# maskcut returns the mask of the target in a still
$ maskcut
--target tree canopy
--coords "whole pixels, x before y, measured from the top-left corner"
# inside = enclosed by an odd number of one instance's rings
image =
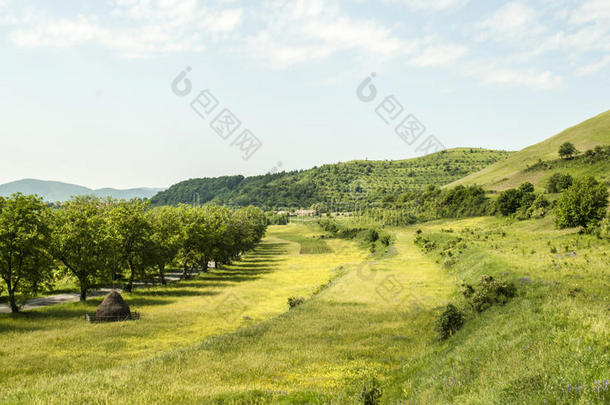
[[[574,145],[570,142],[564,142],[560,147],[558,153],[559,151],[559,156],[564,159],[569,159],[573,157],[579,153],[579,152]]]
[[[135,280],[151,280],[156,278],[164,284],[167,265],[178,264],[186,270],[197,266],[207,272],[208,262],[229,263],[257,245],[265,234],[268,219],[260,209],[253,207],[234,209],[213,205],[198,207],[187,206],[151,208],[148,203],[137,199],[128,201],[96,198],[91,196],[77,197],[54,208],[49,208],[40,198],[18,194],[8,199],[0,198],[0,275],[4,283],[0,288],[8,292],[12,312],[18,312],[18,296],[22,298],[35,293],[52,282],[54,273],[67,274],[75,278],[80,288],[80,300],[85,300],[90,289],[111,283],[122,282],[126,291],[131,291]]]
[[[585,177],[580,179],[575,180],[572,186],[565,191],[558,200],[556,208],[556,224],[558,228],[581,227],[587,230],[596,225],[606,216],[608,203],[608,193],[607,186],[599,182],[592,177]]]
[[[50,239],[49,218],[49,210],[40,198],[15,194],[11,198],[5,199],[0,198],[0,275],[5,284],[12,312],[18,312],[16,294],[20,293],[26,296],[35,293],[51,280],[51,258],[48,252]]]

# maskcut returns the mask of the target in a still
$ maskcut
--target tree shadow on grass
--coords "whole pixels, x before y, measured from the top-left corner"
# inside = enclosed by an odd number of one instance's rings
[[[176,297],[177,299],[181,297],[205,297],[219,294],[216,292],[182,288],[172,288],[172,289],[140,291],[134,293],[133,297],[127,296],[125,298],[128,304],[134,302],[134,305],[158,305],[150,302],[150,304],[145,302],[148,298],[139,298],[142,297]],[[158,304],[167,304],[177,301],[164,300]],[[142,303],[135,303],[137,301],[142,301]]]
[[[277,270],[279,262],[286,259],[276,257],[286,253],[287,243],[265,243],[260,245],[240,261],[235,264],[212,270],[208,273],[201,273],[193,278],[164,286],[141,288],[136,289],[133,294],[124,293],[124,298],[128,305],[135,307],[168,305],[178,301],[180,297],[207,297],[216,295],[221,292],[205,290],[214,287],[229,287],[233,284],[256,280],[265,274]],[[65,303],[21,312],[17,314],[0,314],[0,333],[20,331],[27,332],[45,329],[45,320],[76,320],[80,318],[85,322],[83,314],[95,312],[96,308],[105,299],[105,294],[101,296],[90,297],[85,303],[77,302]],[[154,296],[166,298],[155,300]]]
[[[16,314],[4,314],[0,316],[0,333],[9,332],[32,332],[45,329],[47,320],[51,321],[64,320],[76,320],[80,319],[85,322],[84,316],[86,312],[94,311],[95,305],[87,305],[85,307],[79,303],[70,303],[46,308],[43,310],[35,310],[23,311]]]

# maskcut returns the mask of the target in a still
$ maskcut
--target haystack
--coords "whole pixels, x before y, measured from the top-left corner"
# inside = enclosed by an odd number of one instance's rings
[[[118,292],[112,291],[98,307],[95,316],[95,320],[98,322],[107,322],[122,321],[132,319],[130,309]]]

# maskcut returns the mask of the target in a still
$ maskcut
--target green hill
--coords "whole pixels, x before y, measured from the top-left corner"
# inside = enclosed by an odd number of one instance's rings
[[[87,195],[93,195],[104,198],[109,197],[128,200],[134,198],[150,198],[163,189],[155,188],[140,188],[124,190],[120,190],[109,188],[95,190],[82,186],[66,183],[54,181],[47,181],[32,179],[25,179],[0,185],[0,196],[6,197],[18,192],[28,195],[40,195],[45,201],[52,202],[60,202],[65,201],[74,196]]]
[[[590,150],[599,145],[610,145],[610,110],[566,130],[544,141],[524,149],[497,163],[450,184],[448,186],[477,184],[491,190],[499,191],[515,187],[526,180],[537,186],[544,186],[554,172],[563,172],[578,176],[586,174],[594,176],[603,180],[607,180],[610,173],[610,159],[588,159],[583,155],[574,159],[565,161],[559,160],[558,151],[560,145],[565,142],[572,142],[580,152]]]
[[[430,185],[441,186],[478,171],[494,163],[505,160],[511,152],[471,148],[457,148],[418,158],[396,161],[354,161],[326,165],[307,170],[277,173],[250,177],[230,176],[211,178],[192,179],[179,183],[160,193],[151,199],[154,205],[172,205],[180,203],[201,204],[212,201],[216,203],[242,206],[252,204],[267,207],[308,207],[315,203],[322,202],[341,204],[348,204],[356,198],[366,198],[370,204],[380,203],[386,195],[395,195],[407,191],[424,189]]]

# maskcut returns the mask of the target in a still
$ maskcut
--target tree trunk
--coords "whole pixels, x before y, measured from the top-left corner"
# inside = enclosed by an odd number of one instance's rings
[[[207,258],[204,258],[202,265],[202,271],[203,273],[207,273],[209,268],[209,262]]]
[[[86,302],[87,294],[87,287],[85,286],[81,283],[80,290],[80,302]]]
[[[132,260],[129,260],[130,274],[129,280],[125,288],[125,291],[129,293],[131,293],[133,289],[133,283],[135,276],[135,271],[134,266]]]
[[[167,282],[164,275],[165,269],[165,265],[159,265],[159,274],[160,280],[162,285],[167,285]]]
[[[12,313],[17,313],[19,312],[19,308],[16,303],[15,298],[15,293],[14,289],[10,289],[9,292],[9,305]]]
[[[189,267],[187,262],[185,262],[183,267],[183,271],[182,278],[185,280],[189,278],[190,274],[190,272]]]

